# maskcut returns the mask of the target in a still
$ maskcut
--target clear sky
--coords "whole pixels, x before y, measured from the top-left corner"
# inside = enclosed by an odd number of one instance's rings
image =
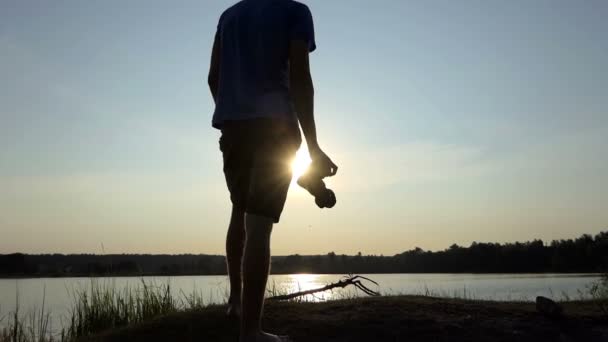
[[[339,197],[335,209],[317,210],[312,198],[296,186],[291,190],[282,220],[273,236],[273,254],[355,253],[391,255],[417,246],[433,250],[474,241],[500,242],[575,237],[583,233],[597,233],[608,226],[608,1],[535,0],[497,1],[309,0],[316,27],[318,49],[311,57],[316,93],[316,114],[321,145],[340,166],[339,174],[329,182]],[[0,9],[0,252],[222,253],[230,206],[224,183],[218,146],[219,132],[211,128],[212,101],[206,83],[210,49],[220,13],[234,1],[159,1],[153,0],[61,1],[1,0]]]

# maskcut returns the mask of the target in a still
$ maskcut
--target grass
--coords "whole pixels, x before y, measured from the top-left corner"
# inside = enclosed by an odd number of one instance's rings
[[[158,285],[145,282],[142,278],[140,287],[118,289],[112,284],[102,284],[93,278],[88,288],[79,289],[73,292],[73,303],[68,319],[68,324],[57,333],[53,332],[50,325],[50,312],[46,312],[44,300],[40,309],[25,315],[20,314],[19,297],[17,292],[16,308],[6,316],[0,317],[0,323],[4,323],[5,327],[0,332],[0,342],[68,342],[77,340],[82,337],[101,331],[143,322],[151,319],[180,311],[199,310],[205,307],[202,294],[197,292],[186,294],[181,291],[180,296],[175,296],[170,284],[164,284]]]
[[[19,304],[16,305],[16,309],[7,316],[0,317],[0,323],[7,322],[6,327],[0,330],[0,342],[50,342],[55,340],[50,333],[50,313],[45,311],[45,297],[43,294],[43,301],[40,310],[37,310],[25,316],[21,316],[19,310]],[[17,304],[20,296],[17,293]]]
[[[218,311],[217,306],[209,306],[204,302],[202,293],[198,292],[187,294],[181,292],[177,296],[170,284],[158,285],[141,280],[140,286],[119,289],[112,283],[105,283],[93,278],[88,286],[72,292],[73,303],[66,325],[58,332],[53,332],[50,322],[50,313],[46,311],[44,296],[40,309],[23,315],[19,307],[19,292],[16,297],[16,309],[5,316],[0,316],[0,323],[6,327],[0,331],[0,342],[71,342],[104,331],[116,331],[128,326],[138,326],[162,317],[172,317],[197,312]],[[438,301],[460,300],[473,303],[479,302],[472,292],[464,287],[462,291],[448,292],[434,291],[426,287],[417,294],[420,298],[433,298]],[[606,275],[599,281],[588,288],[593,304],[608,318],[608,275]],[[324,307],[330,304],[314,304],[310,302],[323,301],[328,298],[323,294],[293,299],[287,303],[272,304],[273,308],[286,306],[293,311],[300,310],[290,305],[298,305]],[[347,303],[360,302],[354,290],[340,290],[332,294],[330,303],[339,301],[343,303],[341,307],[352,307]],[[268,296],[286,294],[289,289],[277,287],[276,283],[270,283]],[[404,296],[388,296],[378,299],[379,303],[390,306],[383,298],[400,298]],[[349,319],[350,315],[345,310],[343,319]],[[408,302],[404,305],[412,305]]]
[[[538,313],[534,303],[478,301],[459,299],[436,298],[420,296],[382,296],[376,297],[335,300],[320,303],[302,302],[268,302],[265,307],[264,328],[275,333],[290,335],[294,341],[340,342],[355,341],[469,341],[473,342],[484,341],[605,341],[608,333],[608,318],[600,315],[592,302],[574,302],[564,303],[565,318],[561,320],[550,319]],[[199,310],[175,313],[139,324],[107,331],[87,337],[82,341],[127,341],[131,342],[186,341],[231,342],[238,340],[238,322],[226,318],[224,307],[218,305]]]
[[[608,316],[608,273],[605,273],[600,280],[594,283],[589,287],[588,291],[592,298],[597,304],[604,314]]]

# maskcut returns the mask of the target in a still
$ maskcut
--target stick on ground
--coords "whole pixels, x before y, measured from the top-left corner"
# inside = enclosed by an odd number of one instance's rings
[[[350,275],[339,281],[335,283],[329,284],[321,288],[313,289],[304,291],[296,292],[291,294],[274,296],[267,298],[269,300],[288,300],[329,290],[336,288],[344,288],[348,286],[352,285],[366,294],[370,296],[379,296],[379,293],[370,289],[361,283],[361,279],[366,280],[378,285],[376,282],[368,278],[361,276],[354,276]]]

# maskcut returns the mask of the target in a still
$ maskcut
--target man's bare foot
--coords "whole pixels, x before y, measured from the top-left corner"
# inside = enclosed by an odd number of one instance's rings
[[[240,338],[240,342],[294,342],[287,336],[281,336],[270,334],[264,332],[260,332],[260,333],[250,336],[243,336]]]

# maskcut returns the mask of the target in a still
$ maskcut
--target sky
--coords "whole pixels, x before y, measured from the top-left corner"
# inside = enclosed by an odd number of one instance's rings
[[[472,242],[506,242],[573,238],[585,233],[595,234],[608,228],[608,20],[608,2],[600,0],[429,1],[305,0],[314,15],[318,49],[310,57],[315,88],[316,116],[320,145],[340,167],[338,175],[327,182],[338,196],[336,208],[318,210],[312,197],[296,186],[291,188],[281,222],[273,228],[273,254],[355,253],[392,255],[416,247],[438,251],[454,243],[467,246]],[[5,0],[0,1],[0,253],[224,253],[224,241],[230,208],[218,145],[219,132],[211,127],[213,104],[206,82],[211,45],[220,13],[235,1],[164,0],[51,1]]]

